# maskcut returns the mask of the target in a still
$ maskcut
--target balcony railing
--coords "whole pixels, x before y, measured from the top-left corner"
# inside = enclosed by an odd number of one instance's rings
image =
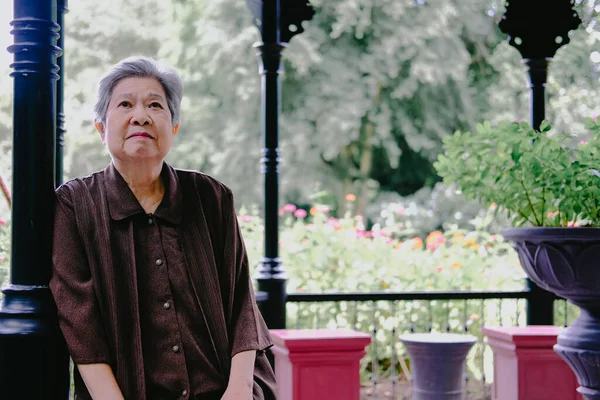
[[[362,399],[410,399],[410,384],[408,380],[410,373],[409,359],[399,338],[402,333],[429,332],[443,332],[466,333],[476,336],[478,341],[469,354],[467,360],[466,385],[469,399],[489,399],[493,374],[493,355],[480,331],[483,326],[526,326],[526,308],[529,290],[502,292],[453,291],[443,292],[383,292],[361,293],[290,293],[287,297],[287,327],[301,329],[328,328],[350,328],[372,334],[372,342],[361,365]],[[554,307],[556,324],[567,326],[577,315],[576,308],[557,298]]]

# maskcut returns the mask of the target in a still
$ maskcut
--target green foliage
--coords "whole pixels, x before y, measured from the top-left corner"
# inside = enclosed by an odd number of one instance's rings
[[[507,210],[514,225],[555,226],[570,226],[575,225],[600,226],[600,172],[600,137],[600,126],[597,121],[587,117],[586,125],[591,137],[587,140],[582,140],[572,135],[550,134],[550,125],[544,121],[538,133],[529,124],[503,121],[494,127],[488,122],[478,125],[475,133],[458,131],[444,140],[445,151],[434,165],[446,184],[455,185],[466,197],[486,203],[494,203],[501,209]]]
[[[410,196],[400,196],[395,193],[383,192],[369,206],[367,210],[367,216],[370,221],[381,226],[392,227],[398,237],[413,236],[424,238],[431,232],[437,230],[447,231],[459,229],[468,230],[477,229],[492,233],[498,232],[503,228],[511,225],[504,214],[494,212],[488,209],[483,209],[480,202],[468,199],[459,191],[442,183],[437,183],[433,188],[425,187]]]
[[[454,130],[473,130],[475,121],[526,118],[528,89],[517,51],[506,44],[495,25],[503,11],[500,0],[414,2],[362,0],[315,0],[316,18],[304,24],[305,32],[294,38],[284,53],[280,139],[282,159],[281,190],[283,201],[308,202],[312,193],[327,190],[341,207],[347,192],[357,195],[356,211],[363,215],[369,202],[381,191],[407,196],[426,186],[433,186],[439,179],[432,165],[442,148],[442,138]],[[231,186],[242,204],[258,204],[262,198],[262,180],[259,164],[261,143],[259,59],[251,46],[260,39],[245,3],[231,0],[202,1],[148,0],[143,5],[122,0],[81,0],[70,4],[66,20],[65,84],[67,128],[65,155],[65,178],[85,175],[104,167],[109,159],[92,125],[92,110],[98,78],[121,57],[138,54],[156,57],[177,67],[186,85],[181,128],[168,159],[178,167],[204,170]],[[550,69],[548,92],[548,117],[558,129],[581,134],[583,115],[600,114],[598,64],[590,55],[598,49],[598,16],[591,1],[579,6],[586,24],[572,34],[570,44],[560,49]],[[10,141],[12,80],[0,78],[0,142]],[[8,61],[0,73],[8,77]]]
[[[288,292],[368,291],[455,290],[510,290],[522,288],[524,274],[520,267],[517,256],[510,244],[500,237],[481,230],[456,230],[444,232],[436,231],[429,233],[425,239],[418,237],[404,238],[402,232],[396,231],[396,226],[366,229],[361,217],[351,218],[348,214],[342,219],[330,218],[324,208],[314,207],[308,220],[296,217],[289,212],[284,213],[280,237],[280,253],[290,278],[288,285]],[[239,219],[251,263],[256,269],[262,256],[263,232],[262,220],[255,214],[242,210]]]

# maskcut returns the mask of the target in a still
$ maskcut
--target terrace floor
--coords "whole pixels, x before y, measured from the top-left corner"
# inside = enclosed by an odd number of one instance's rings
[[[395,385],[388,381],[376,385],[374,390],[372,383],[365,383],[361,388],[360,400],[411,400],[411,387],[409,382],[404,379],[400,379]],[[467,395],[465,400],[491,400],[491,396],[492,384],[481,384],[481,382],[469,382],[467,385]]]

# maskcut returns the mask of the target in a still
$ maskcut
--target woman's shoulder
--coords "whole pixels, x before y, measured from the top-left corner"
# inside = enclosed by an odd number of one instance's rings
[[[212,194],[218,197],[232,197],[232,192],[229,187],[217,179],[205,173],[195,170],[189,170],[176,168],[176,172],[181,182],[193,182],[195,185],[199,193],[204,195],[208,194]]]
[[[57,197],[60,199],[64,199],[71,200],[76,197],[84,195],[85,192],[94,194],[94,192],[103,190],[102,189],[101,185],[104,179],[104,171],[98,171],[89,175],[75,178],[69,180],[60,185],[56,190]]]

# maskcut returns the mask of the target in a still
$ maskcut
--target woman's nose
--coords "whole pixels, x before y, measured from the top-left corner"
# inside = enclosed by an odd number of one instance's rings
[[[134,110],[130,123],[134,125],[146,125],[150,124],[151,120],[148,115],[146,111],[145,107],[136,107]]]

